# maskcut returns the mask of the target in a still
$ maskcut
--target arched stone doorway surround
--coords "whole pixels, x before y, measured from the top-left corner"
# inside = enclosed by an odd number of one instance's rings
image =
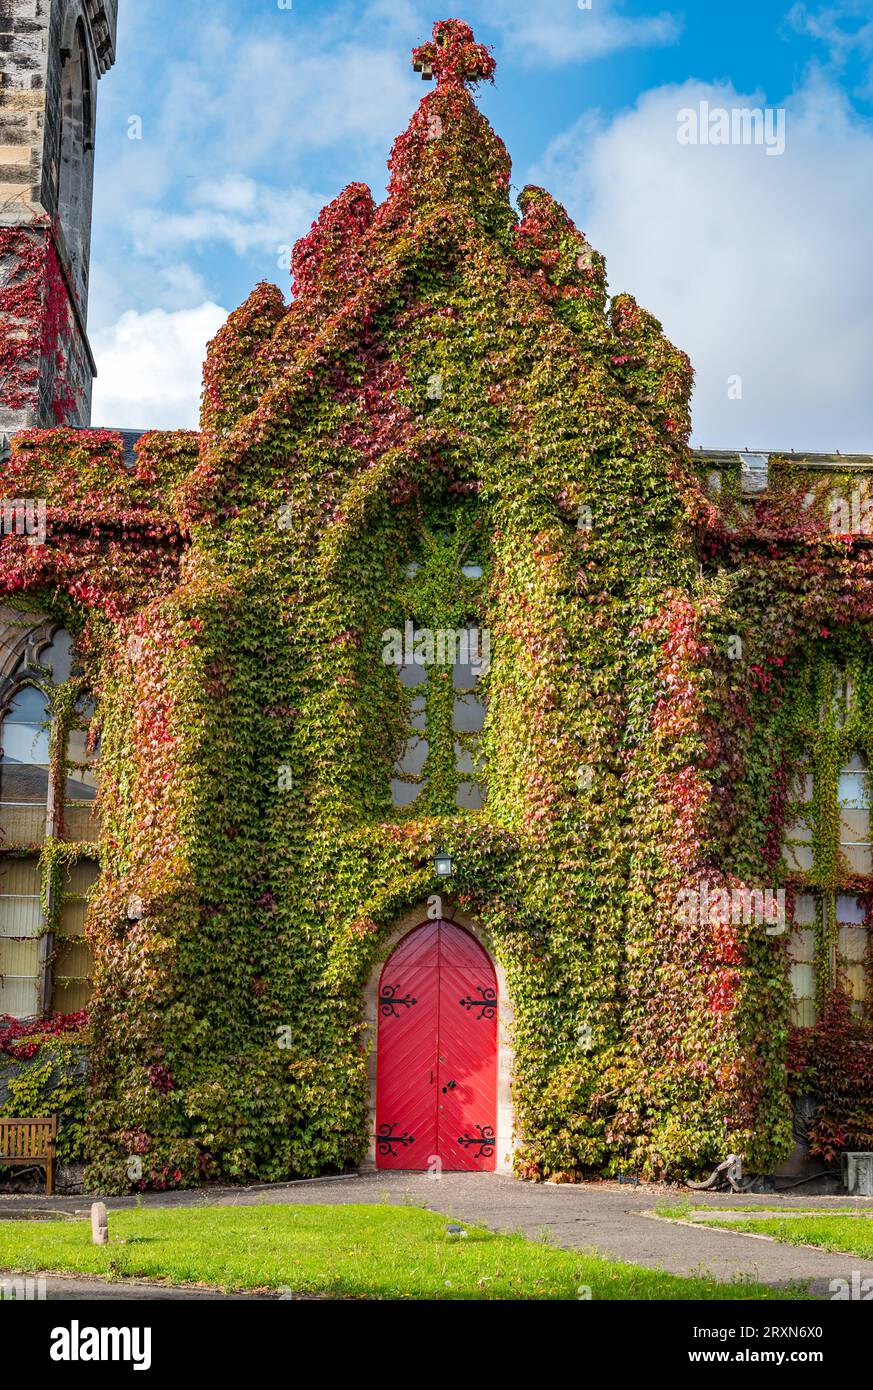
[[[444,895],[439,916],[464,928],[472,934],[489,956],[496,974],[499,1000],[498,1019],[497,1139],[496,1172],[511,1172],[514,1141],[514,1116],[511,1093],[514,1056],[512,1037],[513,1014],[508,995],[504,970],[492,952],[486,935],[471,917],[458,909],[448,896]],[[368,1049],[367,1063],[368,1081],[368,1149],[361,1171],[375,1171],[376,1087],[378,1060],[378,992],[381,973],[385,962],[403,938],[433,916],[426,901],[400,918],[384,941],[365,988],[363,1040]]]

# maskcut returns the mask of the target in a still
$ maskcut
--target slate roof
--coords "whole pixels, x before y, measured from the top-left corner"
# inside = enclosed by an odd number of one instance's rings
[[[134,467],[136,463],[135,448],[138,441],[146,431],[142,430],[129,430],[121,429],[112,431],[119,434],[122,438],[124,447],[124,462],[127,467]]]

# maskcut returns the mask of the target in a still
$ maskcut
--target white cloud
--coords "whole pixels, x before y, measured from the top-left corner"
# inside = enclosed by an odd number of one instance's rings
[[[217,19],[196,27],[197,46],[187,56],[164,63],[161,107],[155,119],[145,124],[143,146],[153,141],[177,173],[191,174],[204,167],[250,173],[281,157],[286,170],[305,156],[340,144],[349,153],[378,152],[409,119],[411,99],[408,53],[403,47],[349,39],[346,28],[302,29],[277,17],[273,29],[253,28],[247,16],[234,27]]]
[[[836,2],[814,10],[804,3],[795,3],[787,15],[788,25],[797,32],[824,44],[828,50],[828,60],[834,71],[841,72],[854,57],[869,64],[873,58],[873,21],[870,17],[869,0],[836,0]],[[873,94],[873,65],[868,69],[866,86],[860,92],[869,99]]]
[[[869,17],[869,6],[865,0],[837,0],[837,2],[814,10],[804,3],[795,3],[787,15],[788,23],[795,31],[825,43],[828,47],[833,61],[840,63],[855,51],[864,56],[873,54],[873,21]],[[854,21],[867,13],[867,22],[854,25]]]
[[[532,177],[562,200],[606,258],[612,291],[628,290],[662,321],[670,338],[689,353],[698,374],[694,403],[695,440],[711,447],[873,452],[873,399],[869,387],[873,342],[873,281],[869,273],[869,229],[873,220],[873,126],[856,115],[839,89],[815,72],[787,106],[787,152],[770,158],[763,147],[681,146],[676,139],[678,111],[704,100],[722,107],[761,105],[761,97],[737,94],[730,86],[691,82],[646,93],[634,108],[607,122],[588,116],[554,142]],[[729,399],[728,379],[741,377],[742,400]]]
[[[120,237],[110,246],[111,256],[103,255],[96,274],[93,269],[88,308],[88,328],[91,336],[115,324],[125,310],[132,308],[162,308],[170,310],[195,308],[209,299],[219,299],[218,295],[211,289],[206,274],[183,258],[170,261],[162,256],[158,261],[133,254],[127,239]]]
[[[267,10],[257,19],[217,0],[207,13],[174,13],[173,45],[167,49],[165,29],[154,19],[123,6],[118,67],[100,87],[90,321],[95,332],[114,326],[124,310],[185,309],[228,297],[221,287],[234,280],[233,297],[262,277],[288,284],[287,248],[307,232],[318,212],[352,178],[370,179],[377,194],[386,177],[385,158],[395,133],[406,125],[419,94],[410,76],[407,43],[396,42],[391,28],[411,16],[389,0],[361,12],[314,9],[304,25],[297,11]],[[126,138],[130,113],[143,114],[142,140]],[[234,261],[247,261],[243,277]]]
[[[121,428],[197,428],[203,364],[207,344],[227,317],[227,311],[211,301],[194,308],[171,312],[159,308],[143,314],[131,309],[122,314],[116,323],[94,334],[93,346],[98,366],[98,377],[94,384],[93,424]]]
[[[485,8],[491,21],[503,32],[510,47],[531,64],[541,63],[557,65],[600,58],[610,53],[628,48],[661,46],[675,42],[683,29],[681,19],[669,11],[632,17],[622,13],[623,0],[592,0],[589,9],[567,0],[543,0],[532,6],[528,0],[492,0]]]
[[[237,175],[198,185],[189,196],[188,205],[172,210],[144,210],[132,215],[129,224],[131,243],[136,256],[154,258],[186,248],[202,249],[224,243],[239,257],[254,252],[266,252],[278,257],[279,249],[300,235],[318,214],[325,200],[304,190],[278,191],[245,176]]]
[[[210,298],[204,277],[185,262],[181,263],[163,266],[160,273],[160,282],[151,282],[152,298],[152,307],[162,307],[172,309],[187,307],[193,308]]]
[[[235,261],[246,259],[246,282],[265,277],[289,286],[288,250],[349,177],[372,177],[376,188],[385,175],[385,155],[397,130],[404,127],[420,94],[410,80],[407,44],[384,41],[390,29],[414,19],[414,11],[399,0],[380,0],[365,12],[314,9],[304,25],[296,12],[268,9],[258,19],[218,0],[207,13],[177,13],[171,48],[160,25],[124,6],[117,71],[101,87],[90,325],[99,374],[94,390],[94,421],[121,427],[172,427],[196,425],[205,344],[226,315],[219,286],[236,275]],[[127,139],[129,114],[143,115],[142,140]],[[326,187],[322,178],[326,159],[334,173]]]

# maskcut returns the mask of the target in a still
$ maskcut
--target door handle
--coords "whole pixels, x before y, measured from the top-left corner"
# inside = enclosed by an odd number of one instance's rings
[[[442,1088],[443,1093],[445,1093],[449,1090],[456,1088],[456,1083],[454,1080],[450,1080],[447,1085]]]

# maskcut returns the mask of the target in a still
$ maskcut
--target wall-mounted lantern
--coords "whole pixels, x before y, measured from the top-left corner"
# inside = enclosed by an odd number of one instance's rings
[[[454,871],[454,863],[450,855],[440,852],[434,857],[435,869],[437,876],[447,878],[453,875]]]

